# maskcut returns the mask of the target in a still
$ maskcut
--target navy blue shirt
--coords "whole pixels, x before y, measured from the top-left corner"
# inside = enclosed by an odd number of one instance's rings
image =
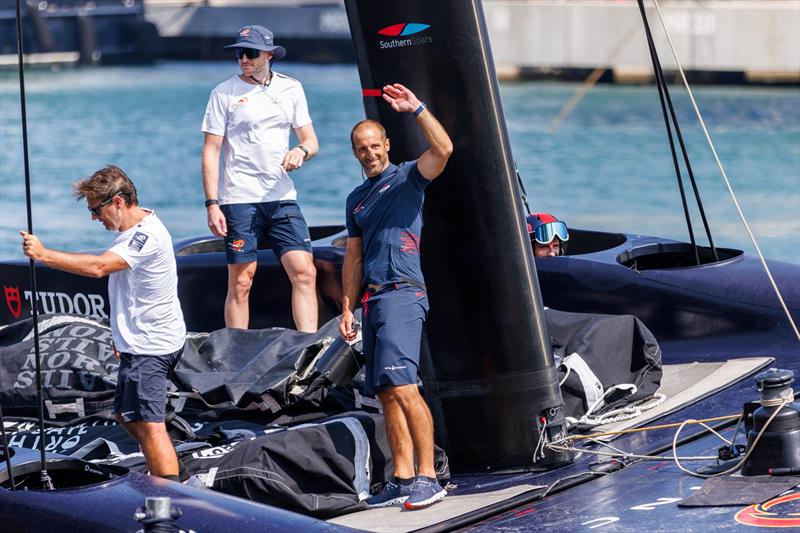
[[[346,223],[349,237],[362,237],[364,282],[381,285],[393,282],[410,281],[424,286],[419,257],[419,247],[422,228],[422,209],[425,191],[429,181],[420,174],[416,161],[407,161],[398,166],[390,163],[386,170],[356,187],[346,200]]]

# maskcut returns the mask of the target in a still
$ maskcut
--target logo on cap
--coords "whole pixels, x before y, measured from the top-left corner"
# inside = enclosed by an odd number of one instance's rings
[[[239,34],[242,37],[246,37],[250,35],[251,29],[250,27],[246,27],[242,29]]]

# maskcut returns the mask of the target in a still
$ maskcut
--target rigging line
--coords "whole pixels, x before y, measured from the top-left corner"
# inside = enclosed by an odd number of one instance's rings
[[[12,492],[16,490],[12,467],[10,459],[11,454],[7,439],[3,414],[2,409],[2,405],[0,405],[0,433],[2,433],[2,452],[4,456],[11,488]]]
[[[33,322],[35,361],[35,372],[37,388],[38,418],[39,422],[40,436],[39,440],[42,488],[46,490],[53,490],[52,481],[47,472],[46,464],[45,435],[43,413],[43,394],[41,370],[41,356],[39,346],[38,319],[38,311],[37,307],[38,295],[34,260],[29,258],[29,268],[32,294],[31,303]],[[30,175],[25,90],[23,58],[23,43],[21,19],[21,0],[16,0],[16,24],[19,80],[24,169],[28,233],[33,235]]]
[[[720,159],[701,114],[675,49],[661,12],[658,0],[653,0],[655,6],[677,66],[678,71],[687,90],[692,105],[721,174],[740,218],[755,249],[770,282],[790,325],[800,342],[800,332],[792,317],[768,266],[754,235],[751,230],[737,199],[729,179]]]
[[[674,423],[619,430],[600,433],[595,433],[588,435],[578,435],[568,436],[561,440],[555,442],[558,443],[576,440],[589,439],[595,439],[600,437],[618,435],[664,429],[681,426],[683,422]],[[696,424],[726,420],[741,419],[741,414],[734,414],[697,420],[689,423]]]
[[[682,176],[675,148],[672,130],[666,108],[664,93],[667,89],[665,80],[660,65],[652,34],[645,11],[643,0],[637,0],[644,26],[659,95],[659,99],[670,148],[677,181],[692,248],[694,253],[697,266],[701,264],[692,225],[684,188]]]
[[[714,244],[710,229],[698,188],[680,126],[666,81],[662,66],[658,57],[657,50],[653,43],[653,52],[656,56],[658,68],[661,78],[664,82],[664,92],[676,134],[681,150],[684,162],[692,187],[698,209],[710,247],[715,261],[719,261],[718,253]],[[649,21],[647,23],[649,28]]]
[[[705,478],[717,477],[732,473],[742,467],[750,456],[763,435],[772,422],[784,407],[793,401],[793,397],[784,399],[770,416],[749,446],[747,451],[740,461],[733,466],[724,471],[711,474],[702,474],[690,470],[681,465],[677,453],[677,447],[678,437],[683,427],[692,420],[685,421],[676,431],[673,439],[672,448],[673,455],[672,459],[680,470],[696,477]]]
[[[521,198],[525,206],[526,210],[525,214],[526,216],[531,213],[528,201],[528,197],[520,174],[515,161],[514,165],[517,179],[521,192]]]

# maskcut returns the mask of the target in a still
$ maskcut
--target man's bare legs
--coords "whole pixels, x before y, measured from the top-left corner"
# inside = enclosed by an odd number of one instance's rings
[[[314,333],[318,328],[318,308],[316,286],[316,269],[313,262],[313,254],[302,250],[291,250],[281,255],[281,261],[292,285],[292,312],[297,331]]]
[[[316,287],[316,271],[311,253],[300,250],[293,250],[282,254],[281,263],[286,271],[292,285],[292,313],[297,331],[316,333],[318,325],[318,309]],[[250,293],[257,266],[256,262],[228,264],[228,289],[225,304],[225,327],[247,329],[249,325],[249,301]]]
[[[402,479],[412,478],[417,475],[436,479],[434,465],[433,420],[427,405],[419,392],[416,384],[391,387],[379,393],[378,397],[383,408],[387,434],[392,452],[395,468],[395,476]],[[414,451],[418,461],[415,475],[414,460]]]
[[[234,328],[247,329],[249,324],[249,299],[250,291],[257,266],[257,262],[249,262],[245,263],[228,264],[228,289],[224,307],[225,325],[229,328]]]
[[[147,422],[143,421],[125,422],[117,415],[117,420],[135,439],[139,443],[149,471],[151,475],[162,477],[179,475],[179,466],[176,454],[164,422]]]

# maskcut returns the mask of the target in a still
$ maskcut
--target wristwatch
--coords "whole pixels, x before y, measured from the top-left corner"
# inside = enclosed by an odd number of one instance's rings
[[[294,148],[299,148],[304,154],[303,160],[307,160],[307,159],[309,155],[309,151],[302,145],[298,145]]]

